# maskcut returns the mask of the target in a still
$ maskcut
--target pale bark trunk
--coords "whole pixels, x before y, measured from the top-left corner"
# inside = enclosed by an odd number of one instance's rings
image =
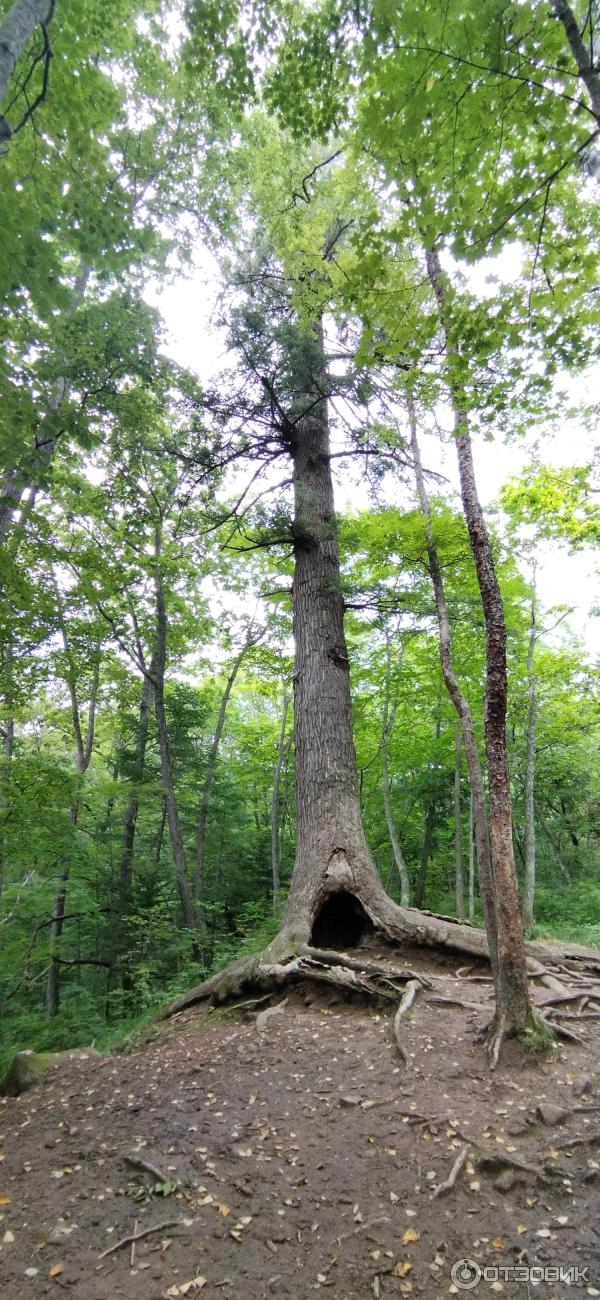
[[[197,909],[189,883],[186,856],[175,788],[174,771],[167,721],[164,696],[167,649],[167,618],[163,576],[161,566],[161,531],[159,526],[156,531],[154,576],[156,632],[155,670],[153,683],[155,710],[159,743],[161,775],[177,887],[185,926],[199,940],[204,930],[201,911]]]
[[[457,722],[454,728],[455,761],[454,792],[455,853],[455,885],[456,913],[459,921],[464,921],[464,881],[462,843],[461,779],[461,731]]]
[[[553,10],[556,17],[561,21],[573,56],[575,60],[580,78],[584,83],[589,94],[593,112],[600,126],[600,75],[591,57],[590,52],[583,39],[573,11],[567,0],[553,0]]]
[[[538,714],[537,689],[534,660],[537,635],[536,616],[535,567],[534,567],[530,634],[527,661],[528,707],[525,786],[525,869],[522,911],[524,927],[529,927],[534,924],[534,913],[536,870],[536,842],[534,792],[535,782],[537,718]]]
[[[478,497],[467,413],[460,384],[453,369],[458,363],[458,356],[448,332],[445,278],[436,251],[426,250],[427,269],[445,334],[449,364],[448,381],[455,421],[455,435],[463,508],[476,570],[486,628],[486,677],[485,732],[490,803],[489,825],[498,949],[498,964],[496,985],[498,1026],[504,1032],[518,1032],[531,1022],[532,1015],[527,982],[526,956],[513,849],[512,814],[506,733],[507,690],[506,629],[503,605],[488,532]]]
[[[196,841],[195,873],[194,880],[194,897],[197,904],[201,904],[204,891],[204,874],[206,835],[211,792],[217,761],[219,747],[224,726],[227,707],[232,689],[244,658],[257,639],[250,632],[244,645],[235,658],[229,672],[221,700],[216,726],[207,757],[207,764],[201,799]]]
[[[51,0],[15,0],[0,24],[0,106],[8,91],[17,61],[40,24],[47,24],[52,17],[55,7]],[[5,119],[0,118],[0,127]],[[8,134],[5,128],[4,135]]]
[[[386,639],[386,667],[384,693],[384,707],[382,723],[381,749],[382,767],[382,781],[384,809],[395,864],[400,881],[401,897],[401,905],[407,907],[410,903],[410,880],[400,842],[392,805],[389,770],[389,738],[395,718],[395,707],[390,708],[391,669],[391,649],[388,637]]]
[[[433,530],[431,507],[421,460],[414,403],[409,395],[408,406],[411,446],[418,497],[425,518],[427,554],[434,595],[439,633],[439,650],[442,673],[448,693],[460,719],[466,755],[473,806],[477,863],[486,930],[490,944],[490,961],[495,972],[497,965],[497,923],[489,829],[482,764],[470,705],[459,683],[454,664],[450,623],[442,569]]]
[[[281,721],[276,762],[274,770],[271,813],[271,849],[273,910],[276,911],[279,903],[280,889],[281,850],[280,829],[280,795],[281,779],[285,754],[285,740],[289,700],[288,688],[284,686],[281,716]]]

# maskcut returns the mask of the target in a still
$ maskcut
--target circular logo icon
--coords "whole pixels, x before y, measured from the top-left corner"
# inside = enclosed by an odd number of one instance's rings
[[[478,1263],[472,1259],[466,1258],[462,1258],[454,1263],[451,1270],[451,1277],[454,1284],[461,1290],[470,1290],[476,1287],[481,1279],[482,1271]]]

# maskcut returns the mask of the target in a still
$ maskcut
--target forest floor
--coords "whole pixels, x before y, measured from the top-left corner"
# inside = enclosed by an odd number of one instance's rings
[[[552,1060],[528,1057],[509,1044],[494,1075],[474,1034],[490,1015],[486,1010],[418,1001],[402,1029],[408,1064],[399,1059],[389,1011],[338,1001],[334,994],[304,987],[290,994],[284,1007],[257,1027],[256,1011],[210,1012],[199,1006],[153,1027],[148,1039],[127,1054],[72,1062],[57,1068],[31,1091],[0,1106],[0,1294],[4,1300],[64,1294],[76,1300],[152,1300],[203,1293],[207,1300],[266,1300],[282,1297],[304,1300],[321,1290],[341,1300],[400,1296],[429,1297],[464,1294],[452,1279],[451,1265],[465,1256],[489,1272],[466,1294],[554,1298],[600,1294],[600,1095],[594,1096],[596,1072],[600,1088],[600,1020],[581,1024],[586,1046],[560,1045]],[[459,960],[403,951],[402,963],[434,978],[435,995],[490,1005],[490,984],[455,978]],[[504,1271],[517,1265],[589,1270],[577,1281],[512,1281]],[[469,1152],[452,1188],[436,1196],[466,1144]],[[133,1250],[129,1238],[150,1228]],[[158,1174],[147,1173],[136,1161],[155,1165]]]

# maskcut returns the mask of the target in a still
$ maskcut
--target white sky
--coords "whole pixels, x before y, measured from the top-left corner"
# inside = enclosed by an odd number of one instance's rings
[[[150,290],[147,298],[160,311],[167,328],[166,352],[178,363],[196,373],[206,384],[224,367],[227,355],[224,331],[218,331],[211,318],[220,284],[216,265],[203,249],[198,253],[197,268],[190,276]],[[555,634],[559,640],[569,628],[581,637],[590,655],[600,654],[600,617],[593,617],[590,612],[598,598],[598,560],[590,548],[573,555],[555,543],[544,542],[538,553],[538,592],[543,606],[568,605],[574,612]],[[491,506],[497,498],[500,487],[512,476],[519,473],[532,458],[533,446],[541,431],[533,428],[531,438],[505,443],[500,437],[491,441],[477,440],[474,451],[479,493],[484,506]],[[544,434],[542,459],[553,467],[586,463],[593,451],[592,435],[571,421],[553,434]],[[445,475],[454,491],[458,490],[456,459],[452,446],[429,437],[423,447],[425,465]],[[338,478],[336,484],[336,503],[338,508],[368,506],[368,497],[362,486]],[[593,399],[592,387],[598,375],[573,385],[574,396]],[[510,251],[507,262],[499,267],[502,277],[511,278],[517,267]],[[483,276],[478,283],[485,294],[485,282]]]

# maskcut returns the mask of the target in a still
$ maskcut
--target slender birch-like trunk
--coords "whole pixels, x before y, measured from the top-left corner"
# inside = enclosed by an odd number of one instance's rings
[[[459,723],[456,723],[454,729],[455,763],[454,786],[455,871],[455,886],[456,914],[459,921],[464,920],[464,881],[462,839],[461,781],[461,733]]]
[[[401,905],[407,907],[410,903],[410,880],[400,841],[391,799],[391,787],[389,771],[389,739],[395,720],[396,706],[391,706],[391,649],[389,637],[386,637],[386,662],[381,742],[382,778],[382,786],[385,816],[391,843],[394,861],[400,881]]]

